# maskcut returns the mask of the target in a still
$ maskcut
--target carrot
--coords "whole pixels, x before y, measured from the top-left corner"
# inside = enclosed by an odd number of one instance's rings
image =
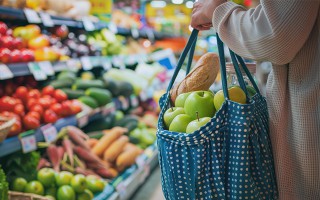
[[[109,130],[107,134],[105,134],[93,148],[92,151],[94,154],[100,157],[101,157],[104,152],[112,143],[113,142],[117,139],[127,131],[127,129],[119,127],[115,127],[110,130]]]
[[[127,167],[128,167],[134,164],[136,159],[142,152],[142,150],[140,148],[136,147],[137,148],[130,150],[132,151],[126,151],[120,154],[117,159],[116,162],[117,169],[119,169],[121,171]]]
[[[62,158],[60,158],[57,146],[56,146],[52,144],[47,148],[47,152],[49,159],[51,162],[53,166],[53,169],[58,172],[59,172],[60,169],[59,168],[60,162]]]
[[[87,140],[87,144],[88,144],[90,148],[92,148],[97,144],[99,140],[94,138],[91,138]]]
[[[124,135],[122,136],[111,144],[110,147],[108,147],[104,153],[104,157],[103,158],[105,161],[114,162],[116,159],[120,154],[124,148],[125,144],[129,142],[129,138],[126,136]]]
[[[104,178],[114,178],[114,173],[112,173],[109,169],[101,168],[94,171],[99,175]]]
[[[43,158],[42,157],[39,161],[39,162],[37,166],[37,170],[41,170],[39,169],[46,167],[51,167],[51,165],[47,159]]]
[[[100,159],[95,155],[89,151],[86,150],[78,146],[75,146],[73,150],[74,150],[74,151],[83,161],[88,162],[95,162],[99,163],[100,161]]]
[[[68,131],[68,135],[71,140],[77,145],[82,147],[83,148],[87,150],[90,150],[90,148],[88,144],[86,143],[85,139],[82,139],[84,138],[80,136],[84,134],[81,130],[77,128],[72,126],[69,126],[67,127]]]
[[[63,147],[67,154],[69,158],[71,166],[74,166],[74,161],[73,154],[72,145],[71,141],[67,138],[65,137],[62,142]]]
[[[105,163],[105,165],[101,163],[95,162],[89,162],[87,163],[86,163],[88,168],[92,169],[93,170],[103,168],[109,168],[110,165],[106,165]]]
[[[124,147],[123,152],[133,150],[136,148],[137,148],[137,146],[131,143],[127,143]]]
[[[78,134],[83,140],[88,140],[89,138],[89,136],[82,131],[82,130],[77,127],[73,126],[69,126],[67,127],[68,131],[76,132],[74,133]]]

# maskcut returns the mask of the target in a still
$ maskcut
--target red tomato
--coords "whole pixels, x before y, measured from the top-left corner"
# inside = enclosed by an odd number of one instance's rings
[[[22,126],[21,121],[16,120],[15,124],[11,127],[10,131],[7,137],[12,137],[17,135],[22,132]]]
[[[40,90],[35,89],[31,89],[33,90],[30,90],[28,94],[28,98],[33,98],[37,99],[41,97],[41,95],[39,91]]]
[[[37,99],[31,98],[32,99],[28,99],[27,102],[27,107],[29,110],[34,106],[39,104],[37,103],[39,103]]]
[[[53,111],[49,109],[45,111],[44,114],[44,122],[47,123],[55,123],[58,119],[58,118],[57,114]]]
[[[63,114],[63,108],[61,104],[57,103],[56,103],[52,105],[51,104],[50,109],[56,113],[57,115],[62,116]]]
[[[52,104],[51,99],[47,98],[40,98],[39,100],[39,104],[45,109],[49,108],[51,105]]]
[[[25,115],[25,109],[23,105],[22,104],[18,104],[16,105],[15,105],[14,109],[14,113],[22,117]]]
[[[59,102],[61,103],[62,102],[68,99],[67,96],[62,90],[58,89],[56,90],[55,90],[54,94],[54,98]]]
[[[62,107],[62,116],[68,116],[72,115],[71,108],[71,101],[65,101],[61,103]]]
[[[35,105],[31,107],[32,108],[28,110],[33,111],[34,111],[40,114],[41,115],[42,115],[44,111],[42,107],[40,106],[42,105]]]
[[[32,116],[28,115],[26,115],[23,119],[23,123],[24,127],[26,130],[35,129],[39,127],[40,125],[40,121],[36,118]]]
[[[20,99],[24,99],[23,100],[27,98],[28,93],[28,89],[26,87],[22,86],[18,87],[15,93],[15,96]]]
[[[34,117],[40,121],[41,120],[41,116],[38,112],[32,111],[31,111],[26,114],[29,116],[30,116]]]
[[[54,91],[55,91],[54,87],[53,87],[49,85],[49,86],[44,87],[42,90],[42,95],[46,95],[53,96],[54,95]]]
[[[5,97],[0,98],[0,111],[13,111],[14,108],[17,102],[16,101],[14,98],[7,96],[3,96]]]
[[[82,107],[80,102],[77,100],[72,100],[71,103],[71,113],[74,115],[82,111]]]

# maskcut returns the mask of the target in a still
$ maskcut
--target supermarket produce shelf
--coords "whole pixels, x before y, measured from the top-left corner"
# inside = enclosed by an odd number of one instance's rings
[[[100,119],[112,113],[116,110],[125,110],[130,107],[134,107],[138,97],[132,96],[129,98],[120,97],[118,98],[114,98],[112,102],[103,107],[86,112],[79,113],[77,116],[73,116],[61,119],[56,122],[57,123],[52,124],[56,131],[60,131],[63,127],[68,126],[74,126],[83,127],[89,123],[98,119]],[[21,140],[24,134],[20,134],[22,135],[10,138],[9,138],[0,143],[0,158],[23,149],[22,145]],[[45,139],[43,131],[42,126],[30,134],[27,134],[27,136],[33,135],[36,142],[41,142],[45,141]]]
[[[136,165],[132,166],[126,170],[106,187],[103,192],[97,195],[94,199],[95,200],[129,200],[132,196],[137,190],[145,181],[148,176],[149,176],[153,169],[155,169],[158,164],[158,151],[156,145],[152,145],[146,149],[142,155],[138,157],[136,161]]]
[[[55,25],[65,25],[72,28],[85,29],[88,31],[99,30],[105,28],[109,28],[109,24],[108,23],[99,21],[100,22],[95,22],[89,21],[93,26],[93,30],[89,30],[85,27],[85,23],[84,20],[82,21],[64,17],[50,15],[46,15],[49,16],[54,26]],[[161,39],[173,37],[172,35],[163,33],[156,32],[155,30],[148,28],[150,29],[145,29],[137,30],[137,31],[124,28],[120,27],[116,27],[114,31],[119,35],[136,37],[154,40],[159,40]],[[26,11],[19,9],[12,8],[8,7],[0,6],[0,17],[3,18],[10,17],[15,19],[24,20],[28,21],[26,14],[25,15]],[[31,12],[36,13],[40,19],[40,13],[31,10]],[[87,18],[86,18],[86,20],[91,20]],[[45,24],[44,21],[43,24]]]

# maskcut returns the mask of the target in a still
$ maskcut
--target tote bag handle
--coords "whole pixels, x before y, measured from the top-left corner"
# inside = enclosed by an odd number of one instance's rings
[[[239,84],[242,89],[245,93],[248,101],[248,93],[246,87],[246,86],[239,64],[239,62],[243,70],[249,79],[254,88],[259,95],[261,94],[259,89],[252,76],[245,63],[241,57],[237,55],[230,49],[229,48],[231,58],[233,63],[237,78],[238,78]],[[217,35],[217,41],[219,54],[220,66],[221,78],[224,95],[226,99],[229,99],[227,81],[226,68],[226,64],[224,52],[224,46],[218,34]]]

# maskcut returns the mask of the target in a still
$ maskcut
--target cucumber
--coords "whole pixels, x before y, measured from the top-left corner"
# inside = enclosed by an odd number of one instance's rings
[[[61,90],[65,92],[67,95],[69,100],[70,99],[77,99],[82,96],[85,96],[85,92],[82,90],[73,90],[69,88],[62,88]]]
[[[93,109],[98,107],[98,102],[97,104],[96,100],[91,97],[87,96],[82,96],[78,98],[78,100],[92,108],[93,108]]]
[[[104,133],[101,131],[94,131],[92,132],[87,132],[86,134],[91,138],[100,139],[103,135],[104,137]]]
[[[112,100],[112,95],[109,90],[105,89],[97,88],[90,88],[85,91],[85,95],[89,96],[93,98],[97,101],[98,105],[101,106],[105,105],[111,102]]]
[[[75,90],[85,90],[91,88],[105,88],[105,85],[103,81],[99,80],[76,80],[75,84],[73,84],[72,89]]]
[[[73,80],[68,79],[64,79],[62,80],[57,80],[53,81],[48,85],[50,85],[56,89],[67,88],[71,88],[71,87],[73,84],[74,83]]]
[[[104,130],[111,129],[114,125],[115,118],[115,114],[110,114],[104,118],[96,120],[92,122],[86,126],[81,129],[85,132],[92,132]]]
[[[115,126],[126,127],[131,129],[131,127],[135,127],[136,126],[137,128],[138,124],[138,120],[137,117],[133,116],[126,116],[124,117],[120,120],[115,122]]]
[[[125,97],[130,97],[130,95],[131,95],[134,93],[134,89],[132,85],[131,84],[127,82],[122,81],[118,83],[119,93],[119,95],[121,95]]]
[[[68,71],[64,71],[60,73],[57,75],[57,80],[71,80],[75,81],[75,80],[77,77],[75,73]]]

